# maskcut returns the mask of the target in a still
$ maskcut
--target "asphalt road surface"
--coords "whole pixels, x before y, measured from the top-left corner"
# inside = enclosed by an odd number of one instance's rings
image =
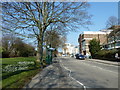
[[[66,57],[60,57],[62,58],[58,58],[61,66],[65,71],[66,69],[66,72],[68,72],[70,77],[83,86],[85,87],[83,88],[118,88],[118,66],[106,64],[95,62],[87,60],[80,60],[72,58]]]

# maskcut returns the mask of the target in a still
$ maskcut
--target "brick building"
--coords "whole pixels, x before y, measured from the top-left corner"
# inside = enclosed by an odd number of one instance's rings
[[[98,31],[85,31],[81,34],[80,34],[78,39],[79,45],[79,52],[82,54],[86,55],[86,53],[90,55],[89,48],[89,41],[93,39],[94,38],[95,38],[100,41],[101,46],[102,45],[107,43],[107,36],[106,38],[107,33],[106,32]]]

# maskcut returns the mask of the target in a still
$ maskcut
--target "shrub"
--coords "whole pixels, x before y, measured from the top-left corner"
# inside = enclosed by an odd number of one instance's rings
[[[101,50],[100,43],[100,41],[96,39],[93,39],[89,41],[89,50],[93,58],[95,57],[95,53]]]
[[[115,60],[115,54],[119,51],[115,49],[111,50],[101,50],[99,51],[95,54],[95,58],[100,59],[111,60]]]
[[[118,55],[120,58],[120,48],[118,51]]]
[[[2,58],[9,58],[9,52],[7,51],[3,51],[2,54]]]

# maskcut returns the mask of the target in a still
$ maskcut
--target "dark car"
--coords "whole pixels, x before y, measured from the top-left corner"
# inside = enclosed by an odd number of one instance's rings
[[[75,58],[78,59],[79,59],[79,55],[81,54],[75,54]]]
[[[79,59],[84,60],[85,58],[85,56],[83,55],[79,55]]]
[[[81,54],[77,54],[76,53],[75,58],[78,59],[84,60],[85,58],[85,56]]]

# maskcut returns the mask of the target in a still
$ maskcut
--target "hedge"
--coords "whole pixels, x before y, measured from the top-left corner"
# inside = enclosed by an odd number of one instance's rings
[[[112,49],[114,50],[100,50],[100,51],[96,53],[94,58],[97,59],[101,59],[105,60],[116,61],[115,56],[116,52],[117,53],[119,54],[119,58],[120,56],[120,50]]]

